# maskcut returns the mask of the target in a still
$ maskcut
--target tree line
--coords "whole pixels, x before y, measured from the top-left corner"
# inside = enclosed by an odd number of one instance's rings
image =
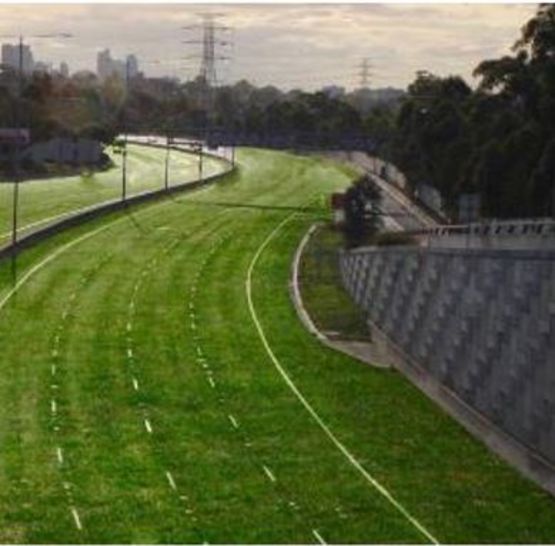
[[[460,76],[440,78],[428,72],[419,72],[396,114],[393,128],[383,143],[382,151],[404,171],[412,187],[421,182],[432,185],[440,191],[450,212],[456,216],[458,198],[463,194],[474,193],[481,197],[481,214],[487,217],[542,217],[555,215],[555,4],[539,5],[534,17],[523,26],[520,37],[513,46],[511,55],[481,62],[474,71],[479,83],[474,91]]]

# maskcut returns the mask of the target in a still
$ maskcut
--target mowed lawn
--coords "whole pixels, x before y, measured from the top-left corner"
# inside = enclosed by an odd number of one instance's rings
[[[350,172],[329,162],[274,152],[240,150],[240,172],[215,186],[104,218],[64,233],[20,255],[14,293],[11,264],[3,263],[0,270],[0,542],[268,543],[363,542],[555,542],[555,502],[486,450],[394,371],[377,370],[322,347],[298,322],[288,292],[291,261],[296,246],[310,223],[326,214],[327,193],[349,184]]]
[[[77,209],[90,206],[101,202],[120,198],[122,193],[122,182],[121,155],[110,153],[115,166],[105,171],[88,174],[46,179],[27,180],[20,184],[19,213],[19,230],[20,235],[42,226]],[[150,147],[128,144],[127,176],[127,195],[158,189],[164,186],[165,164],[165,150]],[[170,154],[169,175],[169,184],[174,185],[195,180],[198,176],[198,159],[196,155],[173,150]],[[12,181],[0,180],[0,247],[11,239],[13,187]],[[203,168],[204,176],[209,176],[223,170],[224,166],[221,161],[205,156]]]

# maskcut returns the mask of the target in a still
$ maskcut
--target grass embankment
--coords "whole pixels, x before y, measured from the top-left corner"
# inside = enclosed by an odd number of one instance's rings
[[[331,338],[368,340],[369,333],[364,314],[354,303],[343,287],[339,267],[339,253],[343,245],[343,238],[340,232],[332,227],[329,223],[319,224],[308,241],[301,256],[299,275],[299,284],[302,294],[303,302],[317,328]]]
[[[351,452],[429,532],[444,542],[551,542],[555,540],[555,502],[485,450],[397,373],[372,369],[322,346],[299,323],[288,293],[291,260],[300,239],[314,220],[324,215],[326,194],[349,183],[349,175],[331,164],[281,153],[241,150],[241,174],[217,186],[101,219],[60,235],[23,253],[18,260],[20,276],[64,244],[84,234],[94,234],[56,256],[26,281],[0,311],[0,400],[0,542],[257,542],[316,543],[317,533],[330,542],[423,542],[426,537],[390,501],[374,489],[315,422],[277,370],[260,339],[248,307],[245,284],[253,258],[270,233],[288,217],[260,255],[252,276],[253,305],[274,355],[315,410]],[[8,263],[0,268],[0,297],[11,289]],[[317,203],[311,211],[291,212],[307,203]]]
[[[89,174],[43,178],[27,180],[19,185],[19,232],[22,234],[41,226],[61,215],[69,213],[74,210],[121,197],[121,155],[111,154],[115,165],[108,170]],[[165,150],[129,144],[128,149],[127,176],[127,194],[130,195],[163,187]],[[194,155],[173,151],[170,155],[170,185],[178,184],[196,179],[198,175],[198,159]],[[11,182],[0,180],[0,246],[8,242],[11,233],[13,186]],[[223,166],[221,162],[212,158],[204,158],[204,175],[208,176],[222,170]]]

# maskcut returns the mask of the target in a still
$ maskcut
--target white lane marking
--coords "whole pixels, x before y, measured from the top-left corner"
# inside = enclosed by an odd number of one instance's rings
[[[58,345],[60,340],[60,336],[58,335],[56,335],[54,339],[54,343],[57,345]]]
[[[51,355],[52,353],[52,357],[56,358],[58,355],[58,351],[57,349],[53,349]]]
[[[197,351],[198,356],[202,356],[203,352],[202,354],[202,350],[199,345],[198,347],[197,345],[196,349],[196,353]]]
[[[127,322],[126,328],[129,333],[132,329],[132,325],[131,322]]]
[[[76,508],[72,506],[71,511],[75,524],[78,530],[82,531],[82,526],[80,518]]]
[[[138,382],[136,378],[133,378],[132,381],[134,390],[137,391],[139,390],[139,386]]]
[[[172,475],[169,471],[166,471],[166,475],[168,482],[170,486],[173,490],[177,490],[176,484]]]
[[[146,429],[149,434],[152,434],[152,428],[149,420],[148,419],[144,419],[144,424]]]
[[[215,383],[214,379],[210,376],[208,376],[208,380],[212,388],[215,388]]]
[[[55,400],[51,400],[51,412],[54,416],[56,414],[57,410],[57,405]]]
[[[275,476],[272,472],[267,466],[263,465],[263,469],[270,481],[275,482],[277,481]]]
[[[59,446],[56,451],[57,454],[57,458],[60,465],[63,464],[63,453],[61,448]]]
[[[56,366],[57,365],[53,364],[51,366],[51,375],[54,376],[56,375]]]
[[[228,417],[233,427],[237,429],[239,428],[239,425],[237,421],[234,417],[233,415],[229,414]]]
[[[319,530],[313,529],[312,532],[320,544],[325,545],[326,545],[326,543],[318,531]]]
[[[115,220],[83,235],[64,245],[49,255],[27,271],[5,295],[0,301],[0,311],[6,304],[21,287],[24,284],[34,275],[49,263],[68,250],[75,246],[121,222],[128,220],[126,216]]]
[[[396,509],[423,535],[434,544],[438,544],[437,539],[414,517],[408,511],[382,484],[367,471],[336,436],[306,399],[282,366],[270,346],[254,307],[252,292],[252,278],[254,268],[264,250],[285,224],[289,222],[297,213],[292,213],[278,224],[269,234],[260,245],[253,257],[248,268],[245,286],[248,306],[251,317],[268,356],[285,382],[301,403],[331,441],[347,459],[354,468],[358,470],[368,483],[390,502],[392,506]]]
[[[24,284],[34,275],[49,263],[65,252],[73,247],[118,224],[129,220],[127,215],[115,219],[75,239],[60,247],[28,270],[4,296],[0,301],[0,311],[6,304],[21,287]],[[158,211],[159,208],[173,204],[172,200],[153,204],[147,209],[140,210],[133,213],[136,215],[148,215]],[[75,214],[81,210],[85,210],[91,207],[86,207],[83,209],[78,209],[47,219],[33,223],[19,229],[24,229],[34,225],[38,225],[57,218],[71,214]],[[202,189],[203,192],[212,189],[212,185]],[[93,208],[100,204],[94,204]]]
[[[131,359],[132,357],[133,359],[133,350],[130,348],[128,348],[127,351],[127,357]]]

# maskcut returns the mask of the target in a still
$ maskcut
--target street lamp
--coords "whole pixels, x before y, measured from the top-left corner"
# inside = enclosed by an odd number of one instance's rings
[[[125,102],[123,108],[122,118],[123,132],[123,136],[122,165],[122,201],[126,201],[127,187],[127,148],[128,138],[126,116],[126,110],[129,97],[129,70],[130,62],[129,55],[126,57],[125,68]]]
[[[170,140],[169,129],[166,129],[166,150],[165,159],[164,182],[164,187],[166,191],[169,189],[169,174],[170,152]],[[154,59],[155,60],[144,61],[143,64],[161,65],[162,64],[171,64],[179,61],[179,59],[168,59],[164,60]],[[169,123],[167,126],[169,127]]]
[[[23,134],[21,124],[21,108],[23,81],[23,55],[24,37],[21,35],[0,35],[0,39],[18,39],[18,93],[15,110],[16,132],[14,160],[14,179],[12,207],[12,248],[15,248],[17,241],[18,209],[20,173],[20,141]],[[51,34],[39,34],[30,36],[27,38],[36,39],[43,39],[60,38],[65,39],[74,37],[69,33],[55,33]]]

